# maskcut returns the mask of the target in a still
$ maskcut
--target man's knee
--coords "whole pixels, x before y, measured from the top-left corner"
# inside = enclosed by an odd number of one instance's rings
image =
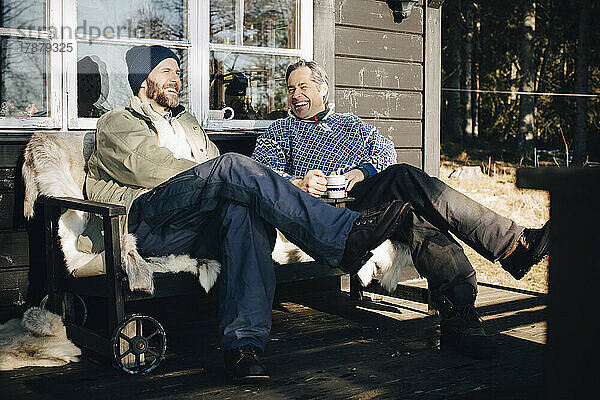
[[[393,173],[405,176],[424,174],[424,171],[409,164],[404,163],[400,163],[398,164],[394,164],[387,168]]]
[[[223,154],[219,158],[219,163],[222,167],[231,168],[240,168],[251,171],[254,170],[264,170],[266,167],[263,165],[244,155],[237,153],[231,152]]]

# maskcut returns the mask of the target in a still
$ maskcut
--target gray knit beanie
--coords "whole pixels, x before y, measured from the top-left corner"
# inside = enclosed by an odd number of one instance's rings
[[[149,46],[142,45],[133,47],[126,52],[126,61],[128,68],[128,80],[134,95],[138,95],[141,85],[155,67],[164,59],[171,58],[175,59],[179,67],[181,68],[181,64],[179,58],[173,51],[163,46],[157,45]]]

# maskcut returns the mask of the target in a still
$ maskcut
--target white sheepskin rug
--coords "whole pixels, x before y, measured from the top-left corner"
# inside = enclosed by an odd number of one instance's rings
[[[44,309],[33,307],[26,311],[21,319],[12,319],[0,325],[0,371],[11,370],[24,367],[35,366],[51,367],[64,365],[70,362],[78,362],[81,350],[68,340],[65,327],[60,317]]]

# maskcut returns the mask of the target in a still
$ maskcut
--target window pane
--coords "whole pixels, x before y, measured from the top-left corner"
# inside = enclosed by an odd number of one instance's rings
[[[0,45],[0,117],[25,117],[48,116],[47,77],[47,60],[46,46],[51,44],[46,40],[1,37]]]
[[[46,0],[0,0],[0,26],[6,28],[37,30],[44,30],[46,25],[45,21],[46,9]]]
[[[299,47],[299,0],[231,0],[227,1],[217,0],[212,0],[210,12],[211,20],[210,39],[211,43],[237,45],[282,48],[294,49]]]
[[[210,110],[217,110],[230,106],[234,111],[234,119],[266,119],[271,120],[287,116],[287,89],[285,83],[285,72],[288,65],[297,61],[297,57],[245,54],[225,52],[212,52],[210,64]],[[226,119],[230,115],[225,115]]]
[[[132,46],[126,45],[118,45],[83,42],[78,42],[78,54],[77,105],[79,117],[98,117],[106,112],[115,108],[128,105],[132,94],[127,77],[127,66],[125,60],[125,53]],[[174,49],[175,53],[182,59],[182,71],[186,71],[187,59],[187,51]],[[180,103],[187,106],[187,90],[188,86],[184,75]]]
[[[122,38],[148,38],[166,40],[179,40],[187,37],[186,29],[187,1],[183,0],[105,0],[101,1],[93,0],[79,0],[77,6],[78,20],[77,33],[89,35],[93,37]]]

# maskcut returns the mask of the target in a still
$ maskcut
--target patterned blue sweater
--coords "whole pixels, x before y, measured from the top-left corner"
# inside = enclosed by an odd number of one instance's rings
[[[343,173],[358,167],[368,177],[374,175],[396,162],[396,153],[392,141],[382,136],[373,125],[368,124],[352,114],[343,114],[330,112],[322,121],[301,120],[292,115],[276,121],[258,138],[252,159],[267,165],[286,179],[302,178],[310,169],[320,169],[327,175],[338,172]]]

